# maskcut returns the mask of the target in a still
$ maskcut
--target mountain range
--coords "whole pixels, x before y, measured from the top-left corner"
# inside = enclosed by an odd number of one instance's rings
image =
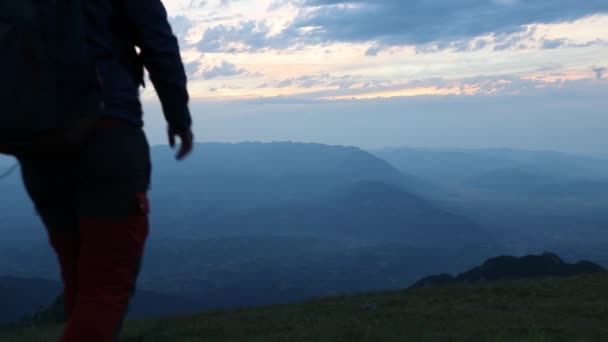
[[[373,154],[389,162],[402,172],[421,177],[436,184],[453,186],[460,185],[483,175],[491,176],[494,171],[500,173],[505,171],[518,172],[529,182],[531,176],[542,182],[544,179],[537,176],[563,181],[598,180],[608,180],[608,159],[603,158],[574,155],[549,151],[534,151],[511,149],[441,149],[419,148],[388,148],[372,151]]]
[[[225,235],[253,235],[257,234],[318,237],[383,242],[406,241],[413,245],[453,247],[468,245],[483,245],[488,246],[494,244],[491,235],[470,219],[447,212],[419,197],[407,192],[396,186],[372,181],[363,181],[350,184],[346,183],[317,198],[288,201],[275,207],[251,209],[242,211],[204,222],[203,226],[208,227],[204,234]]]

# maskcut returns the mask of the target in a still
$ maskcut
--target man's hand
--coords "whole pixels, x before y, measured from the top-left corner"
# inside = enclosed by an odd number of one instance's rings
[[[169,144],[171,148],[175,148],[176,144],[176,138],[179,137],[181,145],[177,154],[176,155],[176,160],[182,160],[186,157],[192,152],[193,148],[194,140],[194,136],[191,129],[180,131],[176,130],[169,126],[168,131]]]

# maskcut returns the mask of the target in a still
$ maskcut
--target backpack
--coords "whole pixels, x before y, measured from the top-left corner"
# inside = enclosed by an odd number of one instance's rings
[[[0,73],[1,77],[0,82],[0,153],[15,155],[41,149],[57,148],[79,143],[89,133],[102,109],[100,82],[93,58],[88,54],[87,47],[84,10],[81,0],[0,0]]]

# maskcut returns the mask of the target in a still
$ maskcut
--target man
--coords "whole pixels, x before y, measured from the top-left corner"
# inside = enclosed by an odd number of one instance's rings
[[[87,138],[86,144],[77,152],[55,154],[51,157],[39,154],[19,157],[25,186],[47,228],[51,244],[58,257],[64,286],[65,310],[68,318],[62,341],[104,342],[117,340],[135,284],[148,231],[148,204],[147,193],[150,181],[150,164],[149,147],[142,129],[142,108],[138,95],[139,85],[143,84],[143,66],[147,68],[151,80],[160,98],[168,125],[169,142],[173,148],[177,137],[182,141],[176,159],[184,159],[193,149],[193,137],[188,103],[187,82],[176,39],[167,20],[167,13],[160,0],[82,0],[83,5],[88,49],[97,67],[103,104],[102,116]]]

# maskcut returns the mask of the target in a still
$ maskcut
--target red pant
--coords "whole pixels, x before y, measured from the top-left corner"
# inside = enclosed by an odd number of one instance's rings
[[[59,258],[65,290],[65,305],[68,320],[62,342],[111,342],[117,339],[135,284],[148,231],[148,202],[146,194],[150,183],[150,169],[149,147],[141,128],[105,120],[81,153],[62,157],[41,155],[19,158],[25,186],[37,209],[47,229],[51,243]]]
[[[51,243],[59,258],[64,286],[64,305],[68,320],[61,342],[75,342],[79,341],[100,342],[117,341],[135,284],[148,231],[147,200],[145,194],[140,194],[131,216],[127,221],[121,221],[90,219],[81,219],[79,233],[50,231],[49,235]]]

